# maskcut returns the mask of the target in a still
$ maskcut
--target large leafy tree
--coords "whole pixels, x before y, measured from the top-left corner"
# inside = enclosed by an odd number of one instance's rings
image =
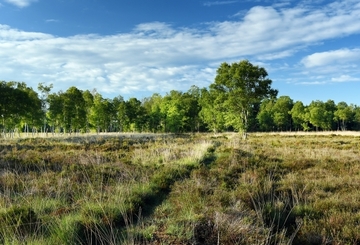
[[[263,100],[260,106],[260,110],[258,114],[257,115],[257,119],[259,124],[260,130],[266,131],[270,131],[274,129],[275,128],[273,111],[274,103],[275,103],[274,100],[270,99],[267,99]]]
[[[112,109],[112,114],[113,114],[112,118],[112,123],[111,125],[112,131],[118,132],[122,130],[122,125],[120,109],[123,104],[125,103],[124,99],[121,95],[117,95],[112,101],[113,108]]]
[[[223,101],[223,107],[226,114],[226,121],[232,126],[243,133],[244,138],[246,138],[248,127],[249,118],[255,108],[263,99],[276,97],[277,93],[277,90],[271,88],[272,80],[268,78],[268,73],[264,68],[251,64],[248,60],[244,60],[237,63],[229,64],[225,62],[221,64],[217,71],[214,83],[210,85],[210,90],[214,90],[221,99],[218,101]]]
[[[292,99],[288,96],[280,96],[276,101],[273,108],[273,118],[274,122],[277,127],[278,130],[285,130],[290,129],[290,131],[292,126],[291,123],[291,115],[290,113],[292,108],[294,104]]]
[[[142,106],[142,102],[136,98],[135,99],[134,97],[129,99],[129,100],[125,102],[125,107],[127,119],[130,127],[129,129],[132,131],[136,131],[140,132],[147,128],[145,126],[146,122],[147,116],[145,108]]]
[[[119,129],[120,132],[124,131],[128,131],[130,126],[129,127],[130,123],[127,114],[127,106],[126,101],[122,100],[124,101],[119,101],[119,102],[116,106],[115,111],[116,109],[117,118]]]
[[[193,85],[187,92],[182,95],[182,101],[183,101],[186,113],[186,116],[187,120],[184,129],[192,132],[201,130],[200,129],[201,124],[200,122],[199,113],[201,108],[200,107],[199,101],[200,97],[200,89],[196,86]]]
[[[112,101],[108,99],[103,98],[101,94],[100,94],[95,91],[94,93],[93,104],[90,117],[92,125],[96,126],[97,133],[101,132],[101,131],[105,132],[109,131],[114,120],[116,120],[116,110],[114,109]]]
[[[28,124],[30,123],[33,130],[34,130],[41,125],[41,120],[45,115],[44,116],[44,111],[42,109],[42,102],[38,95],[32,88],[28,87],[27,87],[25,83],[18,83],[18,84],[17,88],[26,94],[25,96],[23,93],[22,99],[18,102],[21,107],[22,107],[21,120],[21,126],[24,127],[25,131],[28,132],[29,126]]]
[[[43,83],[39,83],[38,86],[38,91],[40,91],[41,95],[40,97],[43,113],[44,118],[43,119],[44,126],[43,129],[44,132],[47,132],[47,117],[46,119],[47,112],[49,105],[48,99],[50,92],[53,87],[53,84],[48,85],[48,86]]]
[[[325,105],[325,109],[327,112],[326,117],[326,121],[328,125],[326,129],[329,130],[336,130],[337,126],[337,124],[335,120],[333,119],[335,118],[334,114],[337,108],[335,102],[333,100],[329,99],[324,103]]]
[[[42,116],[41,106],[41,102],[39,98],[37,93],[31,88],[27,87],[25,83],[15,82],[8,82],[0,81],[0,112],[2,128],[2,131],[11,130],[11,131],[18,130],[24,125],[26,129],[28,124],[31,124],[34,130],[38,126]]]
[[[94,102],[94,97],[92,93],[88,90],[87,90],[83,92],[83,98],[85,103],[86,119],[86,123],[85,132],[87,132],[87,134],[90,130],[90,120],[91,110],[93,106]]]
[[[48,115],[52,124],[53,131],[57,126],[63,129],[65,133],[68,132],[78,132],[81,130],[86,128],[87,117],[86,106],[82,91],[73,86],[69,88],[65,93],[61,91],[57,93],[49,94],[48,99],[49,104]]]
[[[83,92],[75,87],[73,86],[72,86],[65,92],[64,97],[65,97],[64,102],[63,112],[66,119],[66,123],[70,128],[70,132],[74,131],[75,132],[85,128],[86,126],[86,104],[83,96]]]
[[[353,116],[353,120],[354,128],[358,130],[360,130],[360,107],[355,105],[353,105],[353,111],[354,115]]]
[[[172,132],[176,133],[182,131],[184,128],[188,119],[188,117],[186,107],[183,101],[182,102],[183,96],[183,92],[173,90],[165,96],[164,97],[161,104],[160,109],[161,114],[165,116],[164,120],[164,124],[163,127],[165,132]]]
[[[50,120],[52,126],[52,130],[53,134],[56,130],[58,127],[58,132],[60,132],[62,127],[63,129],[65,125],[63,111],[64,100],[64,96],[62,91],[57,92],[59,93],[53,93],[48,96],[49,107],[48,110],[48,116]]]
[[[334,111],[336,107],[333,101],[331,100],[328,101],[324,103],[324,102],[318,100],[316,101],[312,101],[308,107],[308,116],[309,122],[316,128],[316,132],[320,128],[324,130],[331,130],[333,126]]]
[[[217,92],[213,90],[208,91],[206,88],[202,88],[204,89],[201,89],[201,94],[199,102],[200,102],[201,109],[199,113],[200,117],[205,124],[206,124],[209,129],[216,133],[224,129],[225,125],[225,121],[222,107],[223,104],[219,100],[221,99],[220,96],[217,96]]]
[[[336,111],[334,113],[334,119],[340,122],[340,126],[341,130],[346,130],[347,126],[347,123],[352,120],[354,115],[353,108],[350,106],[345,102],[339,102],[336,107]]]
[[[304,105],[301,101],[296,101],[291,110],[290,113],[293,123],[294,128],[297,130],[298,130],[301,128],[306,131],[309,130],[309,125],[306,114],[307,111],[305,106]]]
[[[148,119],[147,121],[148,125],[148,129],[153,132],[156,132],[161,130],[162,124],[163,126],[165,116],[164,115],[161,111],[162,96],[160,94],[156,93],[150,97],[144,98],[143,102],[143,106],[145,109],[147,116],[148,114]]]

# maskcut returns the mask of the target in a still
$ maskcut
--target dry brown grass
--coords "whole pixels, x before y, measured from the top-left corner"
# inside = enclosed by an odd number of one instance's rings
[[[250,135],[262,136],[267,135],[272,135],[291,136],[301,135],[304,136],[320,136],[318,135],[327,136],[332,135],[351,136],[360,136],[360,132],[358,131],[317,131],[319,132],[313,131],[308,132],[302,131],[293,131],[289,132],[281,132],[261,133],[251,133]]]

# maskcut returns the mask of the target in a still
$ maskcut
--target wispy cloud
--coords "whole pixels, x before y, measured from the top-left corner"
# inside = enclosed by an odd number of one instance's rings
[[[236,1],[234,0],[232,1],[209,1],[204,3],[203,5],[209,7],[217,5],[223,5],[232,4],[240,1]]]
[[[348,75],[340,75],[342,76],[332,78],[331,81],[334,82],[353,82],[360,81],[360,78],[356,77],[352,77]]]
[[[0,24],[0,40],[1,42],[6,44],[9,42],[15,41],[19,42],[24,41],[30,41],[36,39],[43,39],[52,37],[53,36],[45,33],[35,32],[27,32],[12,28],[9,26]]]
[[[95,35],[79,35],[67,37],[58,37],[43,33],[22,31],[5,25],[0,25],[0,64],[2,79],[24,81],[35,87],[40,82],[53,82],[56,89],[65,89],[74,84],[81,89],[97,88],[101,92],[111,95],[118,94],[134,96],[141,93],[166,92],[172,89],[185,90],[195,83],[200,87],[206,86],[213,81],[218,65],[224,61],[231,62],[246,58],[256,63],[292,57],[304,49],[310,49],[314,45],[330,40],[360,33],[360,5],[355,1],[349,0],[332,3],[320,9],[313,9],[298,7],[280,9],[258,6],[250,9],[241,20],[209,23],[202,29],[176,28],[166,23],[156,22],[139,24],[131,32],[105,36]],[[323,83],[332,79],[345,80],[345,74],[353,78],[360,77],[358,72],[360,48],[342,49],[312,54],[294,63],[301,65],[294,67],[286,67],[287,71],[292,69],[308,83]],[[318,69],[332,64],[338,59],[344,60],[341,67],[331,66],[331,71],[322,80],[311,78]],[[342,11],[334,7],[335,3],[342,4]],[[275,76],[282,70],[271,67],[274,71]],[[345,70],[343,66],[352,66]],[[268,68],[268,63],[262,63]],[[302,82],[298,79],[293,82]]]
[[[55,19],[46,19],[45,22],[50,23],[55,22],[59,22],[59,20]]]
[[[315,67],[324,66],[334,64],[346,64],[353,61],[360,61],[360,49],[353,49],[343,48],[345,49],[334,50],[312,54],[302,59],[301,63],[306,67],[310,67],[308,68]]]
[[[309,81],[307,82],[300,82],[295,84],[302,85],[323,85],[328,83],[325,81]]]
[[[37,2],[39,0],[4,0],[7,2],[21,8],[26,7],[33,3],[33,2]]]

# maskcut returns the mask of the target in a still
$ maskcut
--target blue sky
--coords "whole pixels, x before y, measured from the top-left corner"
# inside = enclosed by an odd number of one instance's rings
[[[360,105],[360,2],[356,0],[328,1],[316,0],[302,0],[298,1],[286,0],[270,1],[226,0],[222,1],[174,0],[0,0],[0,80],[9,81],[23,81],[35,89],[40,82],[54,85],[53,93],[74,86],[82,90],[95,89],[106,97],[111,98],[120,95],[126,99],[131,97],[142,98],[157,93],[164,94],[172,90],[187,91],[191,86],[206,87],[213,82],[217,69],[222,62],[232,63],[245,59],[266,69],[273,82],[273,87],[279,90],[279,96],[288,95],[295,101],[299,100],[307,104],[314,100],[333,100],[337,103],[343,101]]]

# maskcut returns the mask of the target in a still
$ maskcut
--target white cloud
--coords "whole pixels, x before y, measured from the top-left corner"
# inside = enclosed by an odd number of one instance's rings
[[[47,23],[54,22],[59,22],[59,20],[55,19],[46,19],[45,22],[49,22]]]
[[[11,41],[29,41],[37,39],[46,39],[52,37],[52,35],[36,32],[27,32],[11,28],[10,26],[0,24],[0,42],[3,43],[7,42],[11,43]]]
[[[319,9],[311,9],[299,6],[291,8],[255,7],[249,10],[241,20],[209,23],[202,29],[174,28],[169,24],[157,22],[139,24],[132,32],[106,36],[94,35],[81,35],[66,37],[57,37],[44,33],[22,31],[0,24],[0,67],[2,79],[24,81],[34,87],[40,82],[54,83],[55,89],[66,89],[74,84],[81,89],[89,89],[96,88],[100,92],[112,94],[133,94],[143,92],[164,92],[174,89],[188,89],[191,85],[206,86],[213,81],[217,66],[224,61],[231,62],[246,58],[258,63],[262,60],[269,61],[293,56],[300,50],[327,40],[360,33],[360,5],[353,1],[338,1],[343,10],[338,10],[334,3]],[[344,60],[344,66],[360,55],[359,49],[342,49],[310,55],[302,60],[306,68],[318,67],[340,58]],[[333,78],[339,77],[344,73],[332,74]]]
[[[314,67],[324,66],[334,64],[346,64],[350,62],[358,60],[359,62],[360,60],[360,49],[351,49],[343,48],[345,49],[334,50],[323,52],[315,53],[303,58],[301,62],[304,66],[309,68]]]
[[[309,81],[307,82],[299,82],[295,84],[304,85],[323,85],[328,83],[324,81]]]
[[[36,2],[38,1],[36,0],[4,0],[7,2],[11,4],[16,5],[16,6],[21,8],[29,6],[31,3]]]
[[[351,82],[360,81],[360,78],[352,77],[348,75],[340,75],[342,76],[332,78],[331,81],[334,82]]]

